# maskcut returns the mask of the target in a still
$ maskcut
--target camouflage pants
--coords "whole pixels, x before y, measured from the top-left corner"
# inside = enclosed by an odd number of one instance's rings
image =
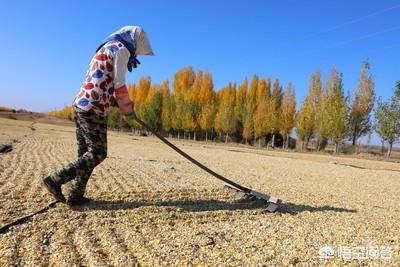
[[[60,185],[65,183],[71,180],[71,187],[69,195],[69,198],[78,198],[84,196],[86,185],[94,168],[106,158],[107,154],[107,119],[79,109],[74,107],[75,122],[76,124],[76,134],[78,149],[78,158],[52,176],[54,182]]]

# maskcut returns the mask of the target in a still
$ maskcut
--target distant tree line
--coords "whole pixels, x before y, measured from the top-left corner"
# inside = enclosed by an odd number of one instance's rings
[[[62,109],[53,111],[47,113],[50,115],[57,117],[66,119],[73,120],[74,116],[72,111],[72,107],[70,106],[66,106]]]
[[[390,157],[392,150],[393,144],[399,140],[400,136],[400,81],[397,81],[395,87],[394,94],[389,101],[384,101],[380,98],[378,99],[375,114],[376,123],[375,128],[377,133],[381,136],[382,140],[389,144],[389,148],[387,152],[387,157]]]
[[[128,88],[129,96],[134,103],[137,116],[143,120],[154,129],[172,137],[197,140],[230,141],[261,146],[291,148],[297,147],[301,150],[309,150],[311,141],[315,150],[319,151],[324,150],[328,143],[334,144],[334,153],[339,153],[343,144],[347,142],[355,146],[359,138],[368,134],[375,130],[389,145],[388,156],[390,156],[393,144],[400,138],[400,82],[397,82],[394,96],[387,103],[380,98],[376,101],[374,80],[370,72],[370,63],[366,60],[362,65],[358,85],[353,94],[345,96],[342,74],[333,67],[324,85],[319,70],[313,73],[310,78],[308,93],[297,112],[294,87],[290,82],[284,88],[278,79],[261,78],[255,74],[249,81],[246,77],[240,84],[232,83],[215,92],[211,73],[199,70],[195,72],[192,67],[186,67],[176,72],[171,86],[167,79],[161,84],[151,84],[151,77],[141,77],[137,84],[130,84]],[[117,107],[111,107],[108,114],[108,126],[115,129],[130,128],[140,132],[146,131],[139,124],[126,121]],[[70,106],[52,113],[54,115],[72,119]],[[290,135],[294,129],[297,136],[297,143]],[[371,114],[376,103],[374,122]]]
[[[200,69],[196,72],[189,66],[178,71],[174,77],[172,88],[169,87],[169,81],[164,81],[161,85],[151,84],[150,77],[142,77],[137,84],[128,85],[128,92],[135,105],[135,113],[153,128],[179,138],[198,140],[220,140],[225,142],[232,141],[244,143],[256,143],[260,146],[270,143],[271,147],[275,145],[275,136],[279,135],[284,146],[288,146],[289,135],[295,124],[296,103],[293,86],[289,84],[286,88],[281,87],[278,78],[272,82],[269,78],[262,79],[255,74],[249,82],[246,78],[241,84],[229,83],[226,87],[214,92],[212,76],[209,72],[203,73]],[[114,126],[121,122],[118,116],[111,115],[108,122]],[[141,129],[139,124],[133,123],[131,127],[137,129]]]
[[[328,77],[325,86],[323,86],[320,70],[315,72],[311,75],[308,94],[303,102],[296,119],[296,132],[301,142],[301,149],[307,148],[310,140],[314,138],[317,151],[323,150],[330,140],[335,146],[335,153],[339,152],[341,143],[346,140],[351,140],[352,145],[355,146],[358,139],[364,135],[371,131],[372,124],[371,115],[375,100],[374,81],[369,71],[370,66],[367,60],[362,67],[358,84],[353,96],[345,96],[342,75],[334,67]]]

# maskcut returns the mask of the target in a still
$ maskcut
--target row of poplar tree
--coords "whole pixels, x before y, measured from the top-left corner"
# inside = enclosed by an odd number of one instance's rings
[[[307,147],[310,140],[313,139],[317,151],[324,149],[328,141],[334,143],[335,147],[334,151],[339,153],[340,145],[346,141],[350,141],[353,149],[354,149],[358,139],[363,136],[370,135],[375,131],[381,138],[383,143],[387,141],[388,145],[387,157],[390,157],[394,143],[400,139],[400,81],[395,82],[394,95],[387,101],[383,101],[381,97],[376,100],[374,80],[370,72],[370,64],[366,61],[362,64],[358,85],[352,96],[344,94],[342,75],[335,69],[332,70],[324,87],[321,81],[321,73],[317,71],[311,75],[310,81],[309,92],[296,116],[296,133],[301,143],[301,147]]]
[[[317,71],[311,75],[308,95],[305,99],[297,115],[296,133],[302,142],[302,146],[307,147],[311,137],[315,140],[316,146],[316,150],[320,150],[324,148],[329,140],[333,142],[335,146],[334,152],[338,153],[341,142],[346,139],[351,140],[353,147],[356,143],[358,138],[370,132],[372,128],[371,113],[375,102],[374,83],[373,79],[370,73],[370,64],[366,61],[362,66],[358,85],[352,97],[345,96],[342,75],[334,68],[329,74],[324,87],[321,78],[321,73]]]
[[[345,95],[342,74],[333,68],[324,84],[321,78],[321,71],[315,71],[310,78],[308,93],[297,112],[296,110],[295,90],[290,82],[285,88],[280,83],[278,79],[272,80],[268,78],[263,79],[255,75],[250,80],[244,79],[240,84],[232,83],[215,92],[211,73],[199,70],[195,72],[192,67],[183,68],[175,73],[171,86],[167,79],[161,84],[152,84],[150,77],[142,77],[137,84],[130,84],[128,88],[129,96],[135,104],[135,111],[138,116],[154,129],[179,138],[192,138],[196,140],[209,140],[232,141],[250,144],[290,147],[298,146],[302,150],[312,147],[319,151],[324,149],[330,141],[334,146],[334,151],[339,152],[341,143],[348,140],[354,146],[359,138],[375,130],[389,145],[388,157],[394,144],[400,137],[400,82],[397,82],[395,94],[390,101],[385,102],[380,98],[375,101],[374,82],[368,61],[362,64],[358,85],[352,95]],[[132,128],[142,132],[141,126],[135,123],[125,121],[118,108],[112,107],[108,114],[108,123],[110,128]],[[377,102],[374,121],[371,116],[375,102]],[[290,136],[292,132],[297,135],[297,145]]]
[[[249,82],[246,78],[241,84],[230,83],[224,88],[214,92],[212,76],[209,72],[203,73],[200,69],[195,73],[192,67],[187,67],[180,70],[175,74],[171,91],[167,80],[160,85],[152,84],[149,77],[142,77],[137,84],[132,84],[127,87],[131,99],[135,104],[135,111],[138,117],[144,120],[148,125],[154,129],[160,130],[178,137],[198,139],[217,139],[225,141],[232,140],[237,142],[265,144],[269,141],[273,146],[275,143],[275,136],[279,136],[284,146],[288,146],[289,135],[295,125],[296,106],[294,90],[291,84],[284,88],[280,85],[278,78],[272,81],[268,78],[262,79],[255,74]],[[122,119],[117,109],[112,109],[108,114],[109,127],[123,127],[127,122]],[[140,130],[140,125],[133,123],[129,126]]]

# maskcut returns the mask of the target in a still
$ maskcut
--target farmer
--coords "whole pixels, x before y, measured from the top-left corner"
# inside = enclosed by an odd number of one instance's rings
[[[98,47],[86,73],[86,78],[72,104],[75,117],[77,143],[78,147],[78,158],[59,171],[43,179],[45,186],[55,199],[61,202],[65,202],[69,205],[80,205],[86,203],[91,199],[84,197],[86,185],[93,169],[107,157],[107,111],[113,99],[117,103],[121,112],[129,120],[135,120],[134,106],[128,95],[127,88],[125,84],[125,75],[127,70],[132,71],[140,62],[135,58],[139,55],[154,55],[149,41],[145,32],[138,26],[126,26],[111,35]],[[62,193],[61,185],[71,181],[71,188],[67,200]]]

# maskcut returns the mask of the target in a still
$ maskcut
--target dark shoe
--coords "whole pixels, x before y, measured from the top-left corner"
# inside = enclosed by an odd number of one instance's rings
[[[67,204],[70,206],[73,206],[84,205],[90,202],[92,200],[89,198],[83,197],[79,197],[77,198],[70,198],[67,200]]]
[[[61,190],[61,186],[57,185],[51,178],[50,176],[47,177],[42,180],[47,189],[53,196],[56,200],[65,203],[66,201],[66,200]]]

